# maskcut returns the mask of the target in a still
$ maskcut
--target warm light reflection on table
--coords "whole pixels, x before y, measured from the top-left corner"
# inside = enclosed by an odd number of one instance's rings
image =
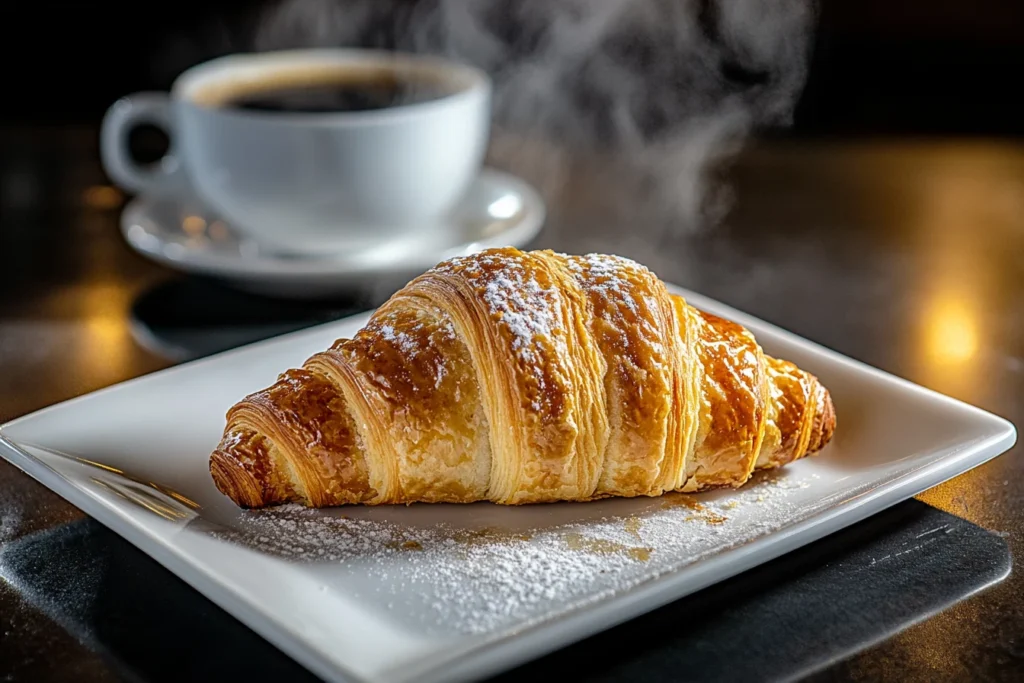
[[[965,300],[957,294],[938,294],[932,304],[931,310],[926,310],[924,317],[926,346],[926,354],[931,364],[941,367],[958,366],[970,362],[976,355],[979,347],[978,332],[978,321],[969,301]]]
[[[1004,170],[992,159],[972,155],[952,146],[945,155],[939,156],[919,181],[918,204],[910,213],[917,221],[915,247],[922,255],[918,271],[920,299],[915,312],[918,342],[914,360],[916,379],[927,386],[972,402],[980,402],[989,390],[983,340],[989,333],[988,311],[998,283],[994,281],[992,259],[1001,255],[993,248],[1022,216],[1020,202],[1005,201],[1008,188]]]
[[[70,351],[77,356],[80,372],[86,373],[97,381],[105,383],[108,377],[119,374],[134,350],[135,344],[127,320],[127,314],[134,297],[132,293],[117,285],[94,284],[78,294],[79,311],[84,329],[81,344]]]

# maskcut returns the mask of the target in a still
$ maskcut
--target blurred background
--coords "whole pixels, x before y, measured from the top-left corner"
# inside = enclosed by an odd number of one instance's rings
[[[818,5],[818,22],[807,81],[787,136],[874,134],[1020,136],[1024,131],[1024,4],[1014,0],[823,0]],[[31,123],[96,123],[114,98],[140,89],[166,89],[181,69],[219,54],[250,48],[257,25],[278,4],[271,0],[183,0],[165,5],[116,1],[89,3],[35,0],[31,2],[6,2],[0,10],[0,52],[5,63],[3,121]],[[363,42],[379,40],[371,31]]]

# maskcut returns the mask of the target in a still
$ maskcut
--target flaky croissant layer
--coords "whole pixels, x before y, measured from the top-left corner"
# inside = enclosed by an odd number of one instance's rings
[[[252,508],[294,501],[317,507],[347,504],[491,501],[504,504],[589,500],[609,496],[654,496],[667,492],[742,485],[755,469],[779,466],[822,449],[834,434],[835,412],[828,391],[812,376],[788,362],[767,357],[746,328],[688,306],[646,268],[625,258],[604,255],[568,256],[546,251],[525,252],[506,247],[445,261],[413,281],[377,310],[363,330],[282,375],[273,386],[246,397],[228,412],[225,432],[209,463],[216,487],[240,506]]]

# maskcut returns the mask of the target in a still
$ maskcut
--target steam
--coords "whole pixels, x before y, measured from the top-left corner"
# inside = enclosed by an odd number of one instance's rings
[[[317,46],[364,46],[441,55],[479,66],[494,78],[494,133],[488,162],[529,179],[559,212],[551,217],[548,236],[557,244],[560,230],[572,229],[577,250],[581,233],[606,242],[609,236],[642,233],[650,244],[715,223],[728,205],[726,189],[715,180],[715,170],[736,151],[753,126],[787,124],[806,76],[806,60],[815,12],[808,0],[423,0],[283,0],[264,16],[252,41],[256,50]]]

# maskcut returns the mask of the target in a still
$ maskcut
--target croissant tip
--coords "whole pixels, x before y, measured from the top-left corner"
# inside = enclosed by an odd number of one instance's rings
[[[217,489],[240,507],[246,509],[261,507],[265,504],[258,483],[251,473],[247,472],[230,453],[217,449],[211,456],[209,466],[211,475]]]

